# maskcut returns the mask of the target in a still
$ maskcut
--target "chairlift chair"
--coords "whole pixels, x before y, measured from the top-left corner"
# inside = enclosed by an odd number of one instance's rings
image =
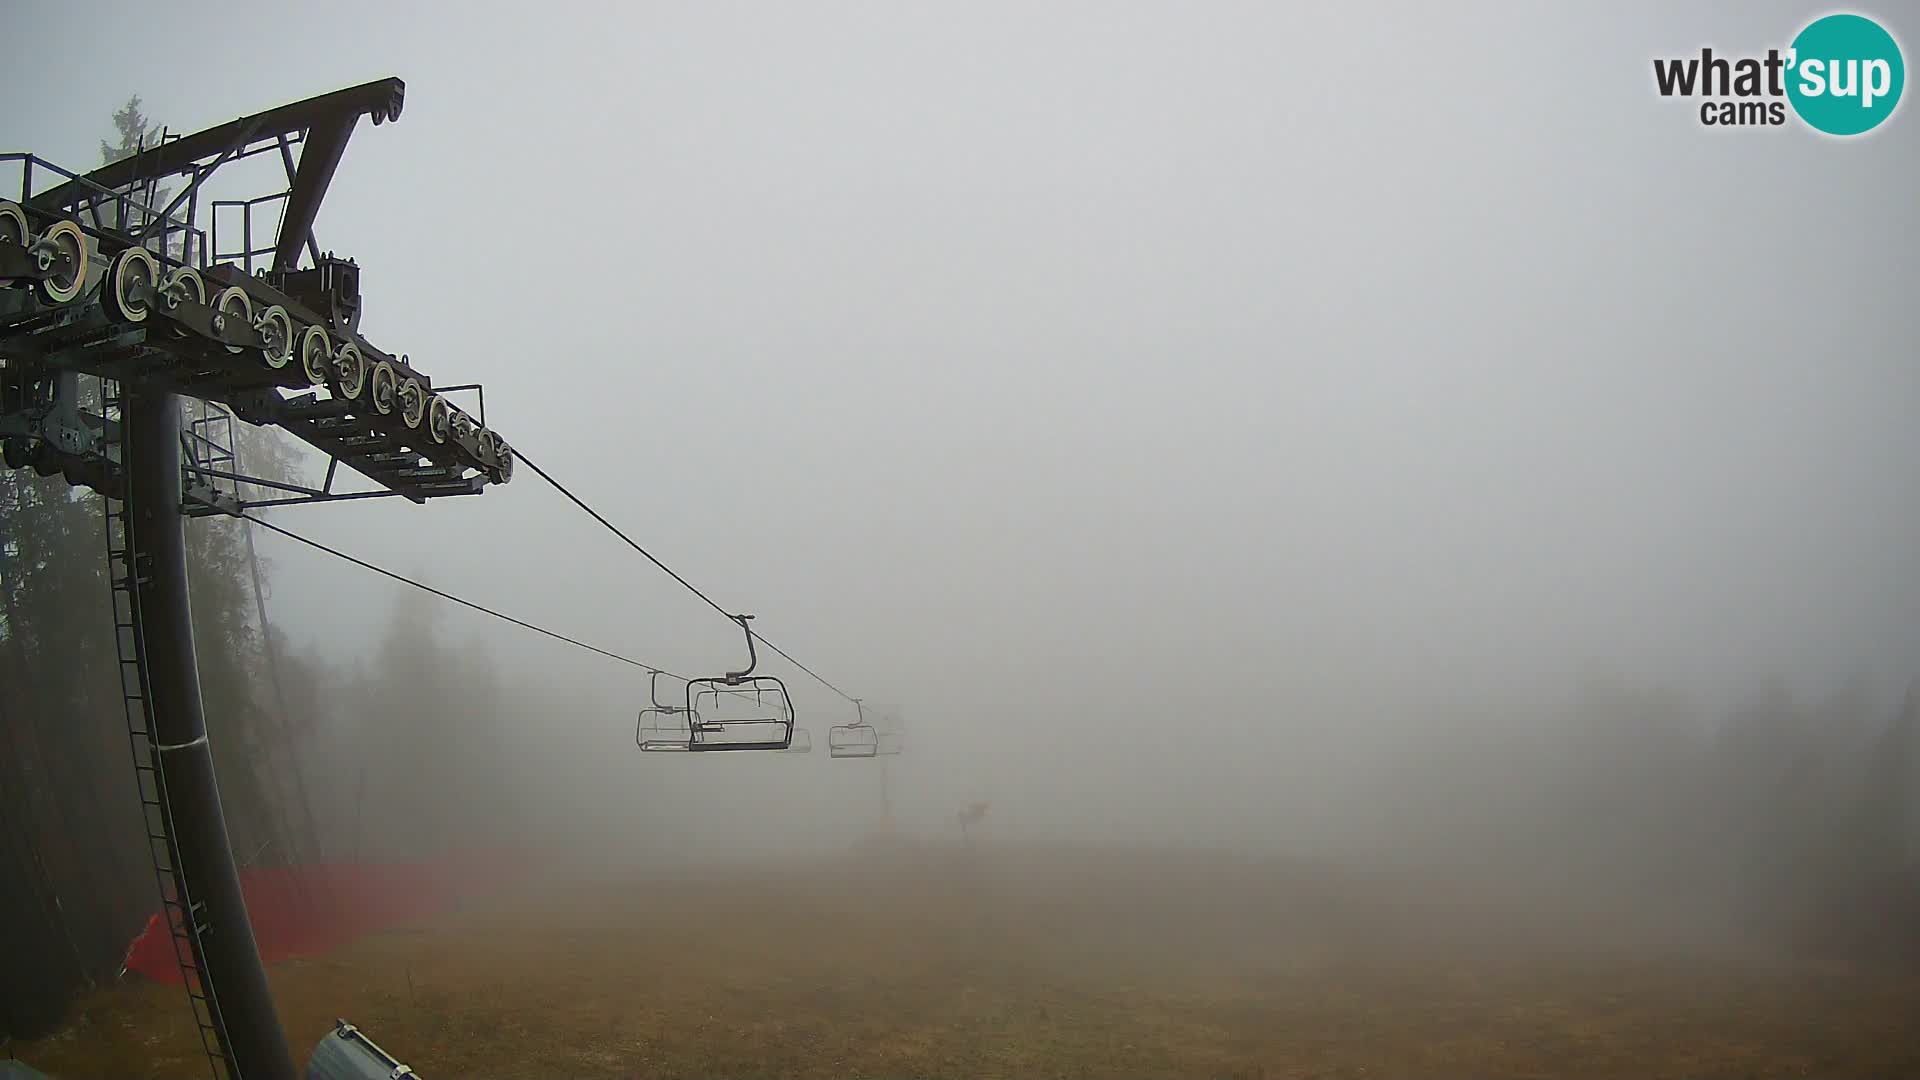
[[[649,705],[639,711],[635,742],[642,752],[672,752],[689,750],[692,739],[691,717],[683,706],[659,702],[656,685],[663,672],[653,671],[650,680]]]
[[[861,699],[853,699],[858,714],[855,721],[849,724],[832,726],[829,730],[829,756],[833,758],[872,758],[878,754],[880,741],[879,733],[866,719]]]
[[[731,616],[739,624],[747,641],[749,661],[744,670],[687,681],[684,712],[689,722],[689,738],[684,748],[690,751],[729,751],[744,750],[791,751],[796,730],[794,705],[782,679],[753,674],[757,661],[750,615]],[[727,715],[730,711],[742,708],[750,696],[753,702],[744,716]],[[707,713],[700,710],[701,701],[711,701]]]

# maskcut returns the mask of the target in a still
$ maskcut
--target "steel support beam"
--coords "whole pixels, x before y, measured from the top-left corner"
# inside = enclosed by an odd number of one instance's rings
[[[281,1023],[275,1010],[244,900],[224,818],[205,721],[190,614],[182,493],[180,401],[162,387],[131,388],[126,407],[126,472],[131,548],[137,553],[135,617],[149,682],[152,734],[174,830],[177,855],[172,868],[177,892],[198,909],[187,916],[206,929],[192,936],[197,964],[213,994],[214,1017],[229,1057],[242,1080],[292,1080],[296,1075]]]
[[[244,147],[249,139],[264,139],[305,130],[319,124],[368,114],[378,122],[399,117],[404,98],[404,83],[399,78],[386,78],[301,101],[222,124],[154,147],[99,168],[81,180],[71,180],[31,199],[35,208],[49,210],[65,207],[99,188],[117,190],[137,180],[161,178],[190,171],[202,160]]]
[[[340,161],[357,119],[357,114],[314,124],[308,131],[297,169],[292,181],[274,254],[273,269],[282,272],[296,269],[302,247],[312,244],[312,226],[323,198]]]

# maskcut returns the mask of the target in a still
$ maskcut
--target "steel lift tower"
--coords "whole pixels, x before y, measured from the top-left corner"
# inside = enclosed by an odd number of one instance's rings
[[[513,450],[446,394],[476,386],[437,386],[405,356],[382,350],[360,334],[360,267],[319,249],[312,223],[352,133],[363,116],[377,125],[400,117],[405,84],[392,78],[330,93],[162,142],[87,174],[72,173],[28,153],[0,154],[0,167],[19,168],[18,199],[0,199],[0,448],[7,468],[28,468],[101,493],[116,631],[135,774],[163,904],[202,1039],[217,1076],[280,1080],[296,1075],[243,901],[208,742],[189,615],[184,517],[387,495],[413,500],[477,494],[512,477]],[[318,488],[249,476],[240,468],[230,418],[282,428],[328,455],[327,477]],[[264,153],[284,167],[284,188],[243,200],[210,200],[207,183],[223,166]],[[253,211],[278,207],[280,225],[255,246]],[[372,489],[337,490],[333,481],[341,464],[374,482]],[[240,240],[223,249],[220,224],[238,218]],[[201,404],[197,420],[185,417],[190,400],[223,406],[223,416]],[[248,499],[263,487],[276,497]]]

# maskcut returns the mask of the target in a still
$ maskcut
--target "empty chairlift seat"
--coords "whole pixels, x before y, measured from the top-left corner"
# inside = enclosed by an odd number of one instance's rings
[[[796,729],[793,706],[782,681],[769,677],[732,675],[688,681],[686,712],[691,734],[690,750],[790,750]]]
[[[829,755],[834,758],[869,758],[878,755],[879,737],[874,728],[862,722],[856,722],[852,724],[835,726],[829,729]]]
[[[862,699],[851,699],[856,707],[856,719],[851,723],[832,727],[829,731],[829,756],[835,758],[873,758],[885,753],[898,751],[884,749],[888,742],[880,730],[868,720]],[[897,739],[892,743],[897,747]]]
[[[753,674],[757,661],[749,615],[732,616],[746,636],[749,660],[744,670],[723,675],[686,680],[684,696],[677,705],[661,701],[657,684],[663,672],[654,672],[650,682],[650,705],[640,711],[635,741],[643,752],[772,751],[810,753],[811,737],[796,725],[794,707],[784,683],[778,678]]]
[[[690,716],[682,704],[661,702],[658,692],[658,683],[663,672],[653,671],[650,680],[649,705],[639,711],[636,732],[636,744],[640,750],[648,752],[683,752],[689,749],[692,739]]]

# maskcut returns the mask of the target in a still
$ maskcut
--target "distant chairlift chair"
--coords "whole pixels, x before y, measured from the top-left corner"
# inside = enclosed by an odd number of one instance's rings
[[[828,748],[830,758],[872,758],[878,755],[881,742],[878,731],[866,720],[861,699],[852,699],[857,709],[857,719],[851,724],[833,726],[829,730]]]
[[[649,692],[650,705],[639,710],[635,744],[644,752],[672,752],[689,750],[692,739],[692,729],[688,710],[681,705],[663,703],[659,701],[657,683],[663,672],[655,671],[651,674]]]

